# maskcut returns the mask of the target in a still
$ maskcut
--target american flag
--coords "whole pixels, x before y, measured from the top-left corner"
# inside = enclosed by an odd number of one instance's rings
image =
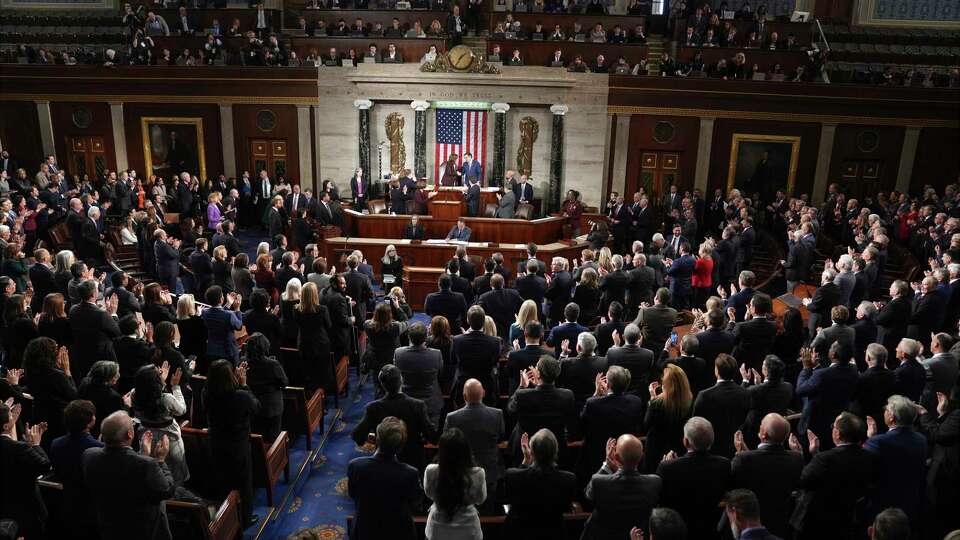
[[[434,181],[438,186],[443,173],[443,165],[451,153],[456,153],[458,157],[456,161],[458,167],[462,164],[464,152],[470,152],[475,160],[480,164],[481,170],[485,170],[485,158],[487,126],[487,112],[475,110],[447,109],[437,110]]]

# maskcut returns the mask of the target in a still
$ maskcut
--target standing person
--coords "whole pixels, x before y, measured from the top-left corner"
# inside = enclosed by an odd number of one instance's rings
[[[174,496],[175,484],[166,462],[170,447],[166,435],[155,440],[151,431],[144,434],[140,441],[140,453],[135,452],[131,447],[135,434],[133,419],[124,411],[117,411],[106,418],[101,425],[101,439],[106,447],[85,449],[83,456],[83,475],[86,480],[97,515],[98,529],[101,540],[122,540],[132,538],[156,540],[167,540],[172,539],[162,502]]]
[[[331,341],[330,334],[332,327],[331,316],[326,305],[321,305],[317,285],[311,282],[306,284],[301,291],[301,299],[294,314],[299,330],[297,346],[301,353],[302,363],[305,367],[308,392],[312,393],[318,388],[323,388],[327,395],[334,395],[337,391],[336,377],[334,371],[334,362],[331,358]]]
[[[639,527],[643,530],[648,530],[648,522],[651,511],[658,503],[663,482],[657,475],[640,474],[638,468],[644,457],[643,443],[636,437],[630,434],[620,435],[616,442],[612,439],[607,442],[606,459],[601,468],[593,475],[585,490],[585,497],[594,503],[594,509],[584,526],[582,540],[603,540],[611,538],[626,538],[633,527]]]
[[[390,303],[379,303],[374,311],[372,319],[365,321],[364,327],[367,337],[367,348],[364,353],[363,364],[368,372],[378,373],[383,365],[393,362],[396,352],[400,345],[400,335],[407,332],[407,323],[394,321]],[[382,388],[377,386],[377,398],[382,394]]]
[[[49,454],[54,473],[63,485],[64,491],[64,514],[69,523],[72,538],[86,540],[93,540],[97,539],[95,510],[92,504],[89,488],[83,476],[82,457],[85,450],[89,448],[101,448],[105,445],[91,434],[97,423],[96,413],[98,409],[93,402],[79,399],[71,402],[64,411],[64,421],[69,433],[54,440]],[[117,410],[110,410],[110,415]]]
[[[182,440],[180,426],[175,417],[186,415],[187,409],[179,384],[183,371],[176,368],[171,377],[171,392],[166,392],[166,381],[170,371],[170,365],[166,362],[159,368],[151,364],[142,366],[137,370],[131,410],[134,416],[141,427],[153,433],[154,438],[164,437],[168,440],[170,453],[166,462],[176,486],[182,486],[189,478],[189,471],[185,458],[185,448]]]
[[[664,369],[661,384],[655,381],[649,384],[650,401],[644,419],[644,424],[646,431],[646,460],[643,466],[644,471],[654,472],[665,454],[671,451],[681,454],[684,449],[682,443],[683,427],[690,416],[693,400],[689,382],[683,370],[674,364],[668,364]]]
[[[281,429],[281,420],[284,407],[283,398],[283,389],[288,385],[288,378],[282,366],[274,357],[270,356],[270,343],[262,333],[254,333],[248,339],[244,345],[245,354],[243,360],[248,366],[247,377],[249,386],[253,395],[261,402],[261,408],[252,421],[252,428],[254,432],[262,435],[266,444],[270,445],[275,441]]]
[[[239,490],[241,501],[241,522],[244,529],[256,524],[260,518],[252,513],[253,499],[252,456],[249,438],[251,421],[260,411],[260,403],[247,386],[247,364],[241,364],[235,370],[229,361],[221,359],[214,362],[209,368],[203,398],[207,411],[211,450],[216,457],[215,464],[219,489],[223,495],[234,489]]]
[[[43,523],[47,517],[47,511],[36,488],[36,478],[50,471],[50,462],[40,443],[47,426],[45,422],[31,426],[27,423],[23,441],[17,440],[17,424],[22,406],[18,404],[11,408],[7,402],[0,402],[0,470],[3,478],[0,502],[0,518],[14,520],[19,527],[18,537],[24,537],[29,540],[43,538]]]
[[[460,14],[460,6],[454,3],[452,12],[448,17],[446,23],[446,31],[450,38],[450,47],[453,47],[462,44],[464,34],[466,30],[466,26],[464,21]]]
[[[378,540],[387,537],[397,540],[415,540],[417,536],[413,521],[413,513],[424,495],[417,469],[398,460],[398,453],[406,445],[407,429],[403,421],[393,416],[387,416],[376,427],[377,449],[373,456],[358,457],[349,462],[347,473],[349,495],[356,505],[356,514],[349,537],[355,540]]]
[[[440,350],[429,348],[425,345],[427,334],[427,329],[422,323],[416,322],[411,325],[408,332],[410,345],[406,347],[388,349],[393,352],[392,362],[400,369],[404,380],[403,391],[412,397],[423,400],[427,406],[429,416],[434,426],[439,426],[439,419],[443,404],[443,398],[439,382],[440,376],[443,369],[443,356]],[[381,306],[387,305],[382,303],[375,312],[375,320],[366,322],[375,322]],[[394,322],[390,324],[406,324]]]
[[[240,300],[235,293],[230,293],[228,297],[229,303],[225,309],[223,290],[218,286],[212,286],[207,291],[205,295],[206,302],[210,307],[204,310],[201,316],[207,328],[207,361],[211,362],[217,359],[227,358],[235,365],[239,363],[239,348],[236,338],[235,331],[242,328],[242,321],[239,314]]]
[[[487,493],[484,469],[475,465],[471,451],[463,432],[457,428],[450,428],[443,433],[439,440],[436,463],[428,465],[424,474],[424,489],[427,496],[434,501],[430,508],[427,520],[425,533],[428,540],[475,540],[483,537],[478,513],[475,505],[483,503],[487,497]]]

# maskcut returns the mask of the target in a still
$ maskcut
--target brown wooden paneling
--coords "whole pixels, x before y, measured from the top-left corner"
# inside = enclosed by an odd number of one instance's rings
[[[815,0],[815,4],[814,13],[816,17],[820,18],[850,20],[851,19],[854,0]]]
[[[723,119],[718,119],[715,123],[711,154],[708,193],[712,193],[714,189],[721,188],[726,191],[733,134],[751,134],[793,136],[801,136],[801,141],[795,185],[793,194],[797,196],[812,191],[820,134],[820,124]]]
[[[542,244],[550,243],[561,237],[564,220],[558,217],[550,217],[532,221],[517,219],[480,218],[464,217],[466,224],[471,230],[471,241],[476,242],[516,243],[531,242]],[[403,215],[367,215],[348,212],[344,212],[345,231],[351,231],[359,237],[398,239],[402,238],[405,226],[410,223],[410,217]],[[421,216],[419,223],[423,226],[427,238],[444,238],[457,223],[457,218]]]
[[[619,56],[623,56],[632,66],[647,58],[647,47],[643,45],[622,45],[606,43],[564,42],[545,41],[505,40],[494,41],[488,41],[487,53],[491,53],[494,45],[499,45],[501,49],[501,59],[504,63],[511,57],[513,49],[518,49],[525,64],[532,66],[548,66],[552,60],[554,52],[558,49],[562,51],[564,62],[569,65],[574,59],[576,55],[582,55],[584,63],[589,67],[594,66],[598,54],[603,54],[608,66],[614,65]]]
[[[233,19],[239,19],[241,31],[255,30],[257,19],[257,9],[212,9],[188,8],[187,12],[194,29],[198,34],[202,34],[206,29],[212,27],[214,18],[218,20],[222,34],[226,34],[231,25]],[[169,26],[172,35],[177,33],[179,26],[179,20],[178,9],[155,9],[155,13],[162,16]],[[276,30],[281,27],[280,10],[272,10],[265,10],[268,27]]]
[[[894,188],[903,145],[904,128],[891,126],[858,126],[842,124],[837,127],[831,156],[829,181],[844,184],[855,182],[880,190],[888,191]],[[876,173],[869,172],[864,176],[864,170],[874,166]],[[863,192],[863,189],[855,188],[852,193]]]
[[[233,105],[234,135],[238,174],[244,170],[249,170],[252,166],[250,144],[253,140],[286,141],[286,176],[287,180],[293,183],[299,183],[300,178],[299,159],[299,139],[297,111],[296,106],[290,105]],[[273,129],[265,131],[259,127],[257,117],[263,111],[268,111],[274,115],[275,121]],[[256,177],[258,172],[251,170],[252,177]],[[309,136],[309,132],[305,132],[303,136]]]
[[[302,14],[308,22],[325,21],[328,33],[336,27],[338,21],[342,19],[348,27],[352,26],[357,18],[361,18],[369,30],[378,22],[382,24],[385,29],[391,26],[392,19],[395,17],[399,19],[402,28],[408,28],[413,27],[415,21],[420,21],[425,32],[433,20],[438,20],[444,26],[449,12],[445,11],[403,10],[313,10],[309,9],[299,10],[287,10],[285,24],[286,28],[293,28],[297,26],[297,17]]]
[[[18,164],[22,168],[26,170],[31,178],[36,173],[43,158],[43,153],[36,105],[32,102],[14,101],[1,101],[0,106],[0,140],[3,147]],[[9,87],[5,82],[3,90],[8,91]]]
[[[545,37],[553,31],[555,25],[559,24],[565,34],[569,34],[572,30],[575,22],[580,22],[583,33],[587,35],[597,22],[602,23],[604,30],[611,31],[615,25],[619,25],[629,35],[638,24],[645,25],[645,16],[566,14],[530,13],[513,12],[514,20],[520,21],[522,32],[527,33],[532,32],[538,22],[543,25]],[[503,12],[493,12],[490,17],[490,24],[489,29],[492,33],[497,23],[504,22],[507,14]]]
[[[131,103],[124,105],[124,124],[129,166],[139,172],[141,176],[145,176],[145,159],[141,123],[142,117],[176,117],[203,118],[204,149],[207,177],[214,179],[223,171],[222,141],[218,107],[214,105],[198,104],[160,104]]]
[[[927,184],[933,185],[940,193],[946,185],[957,182],[960,175],[960,158],[958,158],[958,149],[960,149],[960,131],[955,129],[937,128],[922,128],[916,153],[910,188],[911,193],[919,195],[922,187]]]
[[[69,173],[73,172],[65,160],[69,150],[67,141],[67,137],[82,136],[94,136],[103,137],[105,150],[104,155],[108,168],[115,171],[117,169],[113,131],[109,105],[105,103],[87,103],[53,102],[50,105],[55,145],[58,158]],[[89,125],[85,127],[79,127],[73,116],[83,125],[83,118],[89,118]]]
[[[629,151],[627,155],[627,174],[626,187],[639,185],[643,152],[670,152],[678,155],[678,170],[680,178],[680,190],[693,189],[696,163],[699,132],[699,122],[698,118],[663,116],[633,115],[630,122]],[[661,135],[654,135],[659,123],[669,124],[673,129],[673,135],[669,140],[662,136],[663,130],[658,131]],[[632,192],[624,195],[628,201],[632,199]],[[660,137],[664,142],[657,141],[656,137]]]

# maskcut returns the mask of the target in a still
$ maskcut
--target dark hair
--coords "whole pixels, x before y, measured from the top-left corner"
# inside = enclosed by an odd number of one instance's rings
[[[843,412],[835,419],[835,426],[838,432],[840,440],[847,443],[859,444],[865,437],[865,429],[864,422],[857,416],[849,412]]]
[[[222,304],[223,300],[223,291],[221,287],[217,285],[213,285],[207,289],[204,296],[206,303],[212,306],[218,306]]]
[[[97,295],[98,290],[98,286],[97,282],[91,279],[80,282],[77,286],[78,296],[83,301],[89,300]]]
[[[564,316],[567,321],[577,321],[579,317],[580,313],[580,306],[572,301],[565,306],[564,311]]]
[[[154,354],[154,364],[161,365],[164,359],[164,353],[167,348],[173,347],[175,336],[176,326],[172,323],[168,321],[162,321],[155,326],[153,336],[153,341],[156,347]]]
[[[46,337],[39,337],[31,340],[27,345],[24,351],[22,364],[25,374],[28,379],[35,373],[39,373],[55,369],[58,347],[57,343],[53,339]]]
[[[78,399],[70,402],[64,410],[64,425],[70,434],[77,434],[83,432],[95,417],[96,413],[96,409],[94,405],[91,401]]]
[[[764,293],[756,292],[752,298],[751,301],[755,311],[759,315],[766,314],[772,312],[772,301],[769,295]]]
[[[785,369],[785,364],[778,356],[772,354],[765,356],[764,363],[767,367],[768,377],[771,382],[778,383],[783,381]]]
[[[475,466],[472,454],[464,434],[459,428],[449,428],[440,436],[436,461],[439,467],[436,494],[434,501],[438,508],[448,516],[453,516],[464,504],[466,491],[469,487],[471,469]]]
[[[449,274],[441,274],[438,279],[438,285],[441,290],[448,290],[451,288],[452,282],[451,278]]]
[[[736,489],[727,493],[725,499],[726,507],[735,511],[740,515],[751,520],[760,518],[760,505],[757,497],[753,491],[746,489]]]
[[[543,325],[534,319],[533,321],[528,321],[523,330],[525,338],[532,338],[541,339],[543,335]]]
[[[254,311],[265,311],[269,308],[271,299],[268,293],[264,289],[253,289],[250,299],[250,304]]]
[[[408,337],[411,345],[416,346],[420,346],[425,342],[427,334],[426,326],[420,322],[416,322],[408,327]]]
[[[482,330],[485,324],[486,314],[482,307],[478,305],[474,305],[469,308],[467,314],[467,319],[471,330]]]
[[[234,268],[245,268],[249,267],[249,256],[245,253],[238,253],[234,259]]]
[[[623,316],[624,308],[620,302],[614,301],[610,303],[608,309],[608,313],[611,317],[613,321],[621,321]]]
[[[388,394],[395,394],[400,391],[402,384],[402,376],[399,368],[392,364],[387,364],[382,367],[377,378]]]
[[[681,515],[676,511],[670,508],[660,507],[652,510],[649,521],[649,535],[657,540],[687,540],[687,527]]]
[[[27,318],[26,311],[24,305],[24,295],[20,294],[15,294],[7,298],[4,306],[3,317],[4,322],[8,326],[16,320],[22,318]]]
[[[737,377],[738,368],[736,359],[729,354],[721,353],[716,357],[715,362],[716,369],[719,377],[729,381],[729,380],[733,380]]]
[[[161,300],[162,289],[160,283],[151,283],[145,287],[143,293],[145,305],[159,304]]]
[[[162,401],[164,382],[160,380],[158,369],[154,364],[146,364],[137,370],[135,376],[133,408],[137,416],[149,427],[167,426],[173,420]]]
[[[205,390],[209,396],[225,396],[235,391],[239,386],[231,363],[224,359],[218,359],[212,363],[208,369]]]
[[[460,265],[458,259],[454,258],[447,262],[447,268],[450,273],[454,274],[458,273],[460,269]]]
[[[122,335],[127,336],[136,333],[139,323],[136,315],[130,314],[121,318],[118,324],[119,329]]]
[[[262,332],[256,332],[247,339],[244,345],[245,359],[251,364],[257,364],[261,362],[270,355],[271,348],[271,344],[268,338]]]
[[[723,311],[719,309],[711,309],[707,314],[707,320],[711,328],[721,328],[723,325],[725,320]]]
[[[390,304],[383,302],[376,306],[372,317],[373,325],[373,330],[378,333],[387,332],[393,320],[392,310]]]

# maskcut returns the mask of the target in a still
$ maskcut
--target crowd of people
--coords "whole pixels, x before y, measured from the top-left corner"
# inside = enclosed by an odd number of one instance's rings
[[[30,174],[6,153],[0,155],[0,229],[3,377],[0,381],[3,481],[0,516],[19,538],[43,538],[50,519],[67,519],[76,538],[170,538],[162,501],[173,498],[197,499],[179,424],[202,402],[214,454],[216,497],[238,489],[244,524],[255,524],[249,435],[277,438],[283,411],[282,389],[293,379],[330,397],[338,392],[333,359],[353,358],[377,390],[350,436],[375,452],[350,462],[347,489],[357,505],[351,538],[415,538],[413,515],[425,512],[427,538],[480,538],[480,515],[503,515],[508,537],[560,538],[574,502],[588,513],[583,539],[658,538],[938,539],[957,528],[958,444],[957,333],[960,316],[960,195],[955,186],[914,197],[896,192],[857,202],[832,184],[821,207],[756,184],[759,194],[717,190],[711,198],[673,186],[655,203],[642,191],[630,203],[615,193],[592,223],[580,258],[540,260],[534,243],[516,268],[498,253],[477,265],[463,245],[456,248],[423,308],[428,320],[415,316],[402,288],[403,262],[392,245],[379,261],[354,250],[343,263],[320,257],[308,218],[332,225],[342,198],[334,182],[325,181],[319,197],[266,173],[202,182],[190,174],[141,180],[132,169],[92,179],[67,175],[51,155]],[[797,306],[775,315],[770,283],[759,283],[753,260],[757,223],[782,243],[784,275],[790,292],[809,282],[820,283],[806,301],[807,323]],[[903,244],[931,268],[919,283],[884,279],[891,241]],[[65,516],[48,516],[35,481],[44,474],[64,484]],[[112,251],[135,243],[149,285],[106,263]],[[253,261],[234,233],[237,223],[271,240],[258,245]],[[813,275],[827,238],[844,252]],[[349,182],[355,204],[370,190],[360,173]],[[583,209],[573,192],[563,207],[579,219]],[[280,357],[280,347],[298,348],[299,361]],[[172,224],[162,217],[176,212],[182,223]],[[436,443],[436,458],[430,458],[425,443]]]

